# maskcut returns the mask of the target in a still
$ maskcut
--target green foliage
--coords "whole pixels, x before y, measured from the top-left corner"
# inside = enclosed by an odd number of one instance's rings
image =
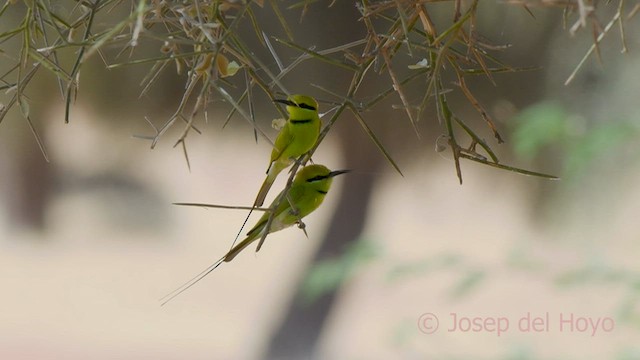
[[[458,266],[462,261],[459,255],[451,254],[441,254],[439,255],[410,262],[406,262],[393,266],[388,273],[387,278],[388,282],[394,282],[401,281],[407,278],[426,275],[427,273]]]
[[[619,150],[623,145],[635,142],[640,133],[640,129],[637,125],[629,123],[625,121],[615,121],[602,123],[592,129],[583,137],[576,139],[568,154],[566,161],[566,173],[571,176],[583,174],[589,164],[602,158],[607,155],[613,155],[615,150]]]
[[[571,270],[559,275],[556,279],[556,283],[558,286],[565,287],[580,286],[589,283],[598,283],[602,284],[617,283],[632,283],[638,280],[638,275],[627,271],[603,266],[601,265],[591,264],[581,268],[572,270]]]
[[[626,145],[633,144],[640,133],[640,126],[631,120],[609,119],[588,119],[576,114],[572,114],[561,105],[554,103],[545,102],[534,105],[521,112],[514,121],[514,151],[520,156],[526,159],[530,159],[548,154],[550,149],[563,154],[563,178],[571,179],[584,175],[591,164],[604,158],[612,156]],[[589,127],[588,123],[596,123]]]
[[[541,103],[530,107],[521,112],[515,120],[515,129],[513,137],[513,144],[515,152],[520,156],[530,159],[538,155],[547,147],[554,145],[567,138],[567,127],[568,115],[562,106],[554,103]]]
[[[428,275],[443,271],[452,272],[459,275],[458,280],[452,283],[448,291],[448,295],[451,300],[459,300],[471,294],[487,278],[487,270],[469,263],[468,260],[457,254],[445,253],[415,261],[406,262],[393,266],[389,271],[387,277],[388,281],[394,283],[417,277],[423,278]]]
[[[321,261],[313,266],[303,282],[301,288],[301,293],[305,302],[310,303],[322,296],[334,290],[347,281],[362,267],[378,257],[379,251],[371,242],[363,239],[354,243],[339,256]]]
[[[483,270],[474,269],[470,269],[465,271],[460,280],[455,284],[453,288],[450,292],[450,297],[453,299],[459,299],[469,294],[481,284],[486,278],[487,273]]]
[[[636,360],[640,359],[640,349],[636,346],[628,346],[620,352],[616,357],[616,360]]]

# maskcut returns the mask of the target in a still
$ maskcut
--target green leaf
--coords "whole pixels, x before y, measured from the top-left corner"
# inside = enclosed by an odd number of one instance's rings
[[[28,102],[23,96],[19,96],[18,99],[20,109],[22,114],[25,118],[29,118],[30,112],[30,107]]]
[[[516,119],[516,126],[513,140],[515,152],[519,155],[526,158],[532,158],[540,153],[544,147],[557,142],[566,137],[567,120],[568,116],[567,112],[561,106],[551,103],[540,103],[524,110]]]
[[[457,284],[453,288],[450,293],[450,297],[453,298],[458,299],[466,295],[476,288],[486,277],[485,271],[479,270],[471,270],[466,272]]]
[[[310,303],[339,287],[343,283],[352,277],[356,270],[368,263],[379,255],[379,250],[370,241],[360,240],[349,247],[341,256],[321,261],[312,268],[309,273],[303,281],[301,293],[304,301]]]
[[[632,142],[637,138],[639,131],[637,127],[631,124],[623,122],[607,122],[589,131],[587,135],[580,139],[578,141],[568,154],[566,161],[566,172],[570,174],[575,174],[583,172],[589,164],[599,157],[624,144],[631,140]]]

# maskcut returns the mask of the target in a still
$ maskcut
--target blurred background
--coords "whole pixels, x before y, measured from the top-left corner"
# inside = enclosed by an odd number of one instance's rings
[[[459,185],[451,150],[439,151],[445,130],[432,103],[418,124],[421,137],[417,137],[397,96],[390,96],[366,114],[367,122],[401,170],[399,175],[350,113],[341,115],[313,157],[314,162],[353,172],[336,180],[322,207],[305,219],[308,238],[297,227],[270,235],[260,253],[248,250],[163,307],[158,300],[226,253],[247,211],[179,207],[173,201],[249,206],[263,179],[271,145],[254,137],[253,126],[236,114],[223,129],[231,106],[218,95],[195,123],[202,134],[188,133],[188,165],[181,144],[174,147],[183,127],[170,127],[152,151],[148,137],[177,110],[188,75],[165,71],[142,98],[140,84],[151,64],[129,65],[106,70],[104,57],[95,55],[83,64],[81,86],[71,106],[70,122],[65,125],[65,102],[54,76],[44,72],[25,89],[29,117],[47,149],[47,163],[25,119],[25,106],[11,109],[0,126],[0,359],[640,359],[640,240],[637,224],[640,196],[638,82],[640,41],[634,1],[624,5],[624,45],[615,18],[619,2],[597,3],[596,32],[614,24],[598,47],[600,62],[594,51],[569,85],[563,85],[594,42],[590,28],[571,34],[575,17],[563,15],[563,8],[529,7],[489,1],[478,6],[476,25],[486,43],[511,46],[493,54],[511,66],[536,70],[493,74],[494,85],[482,74],[466,81],[495,122],[506,143],[498,145],[480,116],[454,85],[455,75],[446,80],[454,90],[448,98],[451,107],[486,140],[504,164],[559,176],[551,181],[462,160],[463,185]],[[324,50],[365,37],[358,9],[351,2],[313,3],[300,23],[300,8],[289,9],[284,1],[280,7],[300,45]],[[319,97],[323,113],[337,100],[314,85],[344,93],[351,75],[311,59],[281,80],[289,91]],[[0,100],[6,107],[14,91],[11,69],[20,52],[20,39],[6,37],[6,31],[19,24],[28,6],[7,2],[1,15],[3,92]],[[265,96],[255,95],[256,124],[273,140],[272,120],[282,116]],[[274,7],[253,7],[254,15],[267,34],[285,37]],[[237,28],[269,67],[278,69],[248,22]],[[451,24],[456,2],[427,4],[434,24]],[[371,77],[360,96],[373,97],[391,84],[385,72]],[[131,9],[121,6],[94,21],[105,29]],[[110,64],[127,61],[121,46],[111,45],[102,50]],[[425,81],[406,86],[412,102],[421,102]],[[134,52],[139,59],[159,56],[158,45],[142,46]],[[407,54],[396,63],[400,70],[419,62],[422,56]],[[288,64],[300,53],[281,46],[275,49]],[[521,327],[537,316],[544,325],[536,331]],[[490,319],[505,318],[510,326],[499,333]],[[73,4],[60,3],[56,9],[73,15]],[[59,56],[72,64],[76,51]],[[279,179],[272,189],[283,188],[286,179]]]

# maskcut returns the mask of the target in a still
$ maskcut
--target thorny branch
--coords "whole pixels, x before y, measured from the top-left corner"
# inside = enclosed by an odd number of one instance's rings
[[[186,80],[180,102],[172,115],[158,126],[147,119],[156,133],[139,137],[149,140],[153,149],[173,126],[183,126],[173,146],[181,145],[188,166],[187,144],[189,133],[198,133],[215,101],[222,100],[229,112],[224,125],[237,116],[252,124],[256,137],[272,143],[256,121],[255,102],[262,98],[275,99],[288,92],[284,83],[295,68],[308,61],[321,62],[340,71],[350,72],[351,81],[347,89],[326,89],[322,83],[315,86],[334,99],[336,109],[328,120],[314,149],[293,166],[287,185],[288,190],[298,168],[307,162],[336,122],[348,111],[393,168],[401,174],[400,168],[380,139],[367,124],[368,112],[388,97],[399,101],[416,135],[420,137],[420,121],[427,107],[435,107],[453,157],[458,178],[462,182],[461,158],[510,171],[548,178],[554,177],[501,164],[490,144],[476,133],[477,123],[488,127],[498,143],[504,142],[490,114],[467,85],[468,76],[484,75],[492,84],[496,73],[524,71],[532,68],[515,68],[498,60],[498,53],[509,46],[488,44],[481,35],[482,30],[476,20],[481,9],[478,0],[357,0],[360,19],[354,19],[354,26],[362,26],[366,33],[365,38],[328,49],[320,49],[296,39],[296,26],[304,26],[304,19],[313,9],[311,1],[217,0],[172,1],[150,0],[97,0],[52,2],[48,0],[17,1],[9,0],[0,8],[0,56],[4,65],[0,70],[0,89],[7,98],[0,107],[0,124],[11,109],[18,105],[45,156],[46,151],[29,115],[29,86],[33,78],[48,70],[57,79],[65,105],[65,121],[69,121],[70,108],[78,90],[82,65],[97,54],[114,70],[122,66],[148,66],[148,71],[141,84],[141,96],[155,85],[163,72],[174,71]],[[506,0],[504,6],[520,7],[533,16],[537,7],[555,7],[562,10],[570,33],[590,32],[594,43],[567,80],[568,84],[591,54],[599,55],[599,43],[618,26],[623,51],[628,51],[624,25],[640,11],[640,4],[628,9],[624,0],[612,1],[584,0]],[[460,119],[449,104],[448,97],[451,92],[459,92],[478,113],[478,118]],[[359,91],[364,80],[376,77],[386,80],[386,88],[373,98],[361,97]],[[450,22],[438,26],[432,19],[432,3],[450,4]],[[285,38],[267,32],[260,13],[269,9],[275,15]],[[408,84],[423,83],[418,103],[405,89]],[[299,56],[291,61],[278,55],[281,46],[299,52]],[[158,53],[150,56],[135,50],[142,44],[157,45]],[[268,50],[269,57],[263,58],[253,48],[255,41]],[[121,20],[115,19],[116,9],[128,6],[128,16]],[[614,6],[617,11],[609,20],[602,19],[603,10]],[[23,16],[17,25],[7,27],[9,14]],[[71,63],[66,63],[60,51],[76,50]],[[408,66],[401,56],[406,54],[421,61]],[[239,30],[248,27],[253,30],[255,38],[249,37]],[[126,50],[131,55],[123,62],[114,63]],[[303,24],[289,23],[294,18]],[[457,79],[453,85],[447,81],[451,78]]]

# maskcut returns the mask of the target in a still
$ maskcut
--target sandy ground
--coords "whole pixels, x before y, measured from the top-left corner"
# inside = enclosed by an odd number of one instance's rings
[[[132,188],[95,186],[65,188],[57,193],[48,210],[48,229],[42,233],[11,230],[0,212],[0,359],[256,359],[264,349],[271,331],[286,308],[291,289],[321,236],[340,192],[338,179],[324,206],[306,220],[309,240],[296,228],[273,235],[260,253],[248,252],[221,268],[166,306],[160,308],[158,299],[225,253],[246,213],[242,211],[210,210],[172,206],[171,201],[187,201],[230,204],[249,204],[262,179],[265,145],[254,146],[251,136],[236,139],[224,134],[195,138],[190,147],[192,171],[187,171],[181,152],[166,142],[153,152],[138,140],[125,138],[117,149],[106,145],[112,140],[78,120],[61,130],[50,129],[49,137],[81,135],[82,141],[51,146],[53,160],[71,174],[91,176],[112,169],[134,181]],[[355,171],[355,176],[384,176],[373,200],[373,209],[364,237],[378,249],[378,258],[360,267],[348,281],[323,338],[321,351],[325,359],[640,359],[639,295],[618,279],[598,280],[572,286],[559,286],[558,277],[592,265],[594,271],[612,269],[638,280],[640,244],[635,219],[640,190],[629,188],[613,207],[607,204],[601,209],[583,198],[557,227],[548,227],[532,222],[529,191],[537,180],[465,163],[465,186],[458,186],[450,160],[426,158],[405,166],[406,178],[395,176],[392,170],[378,174]],[[325,149],[316,161],[339,169],[339,158]],[[521,329],[520,318],[543,318],[539,331]],[[432,314],[439,318],[439,327],[430,335],[433,323],[422,314]],[[591,222],[600,211],[611,212],[600,225]],[[629,301],[637,322],[621,310]],[[573,316],[575,328],[570,332],[570,322],[560,322]],[[496,323],[509,324],[498,333]],[[638,180],[637,171],[629,177]]]

